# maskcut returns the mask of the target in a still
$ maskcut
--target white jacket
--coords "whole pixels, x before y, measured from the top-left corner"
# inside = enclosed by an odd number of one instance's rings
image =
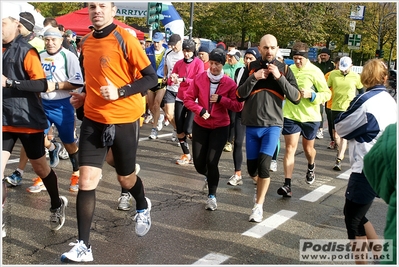
[[[385,86],[379,85],[364,93],[356,96],[351,102],[347,110],[339,115],[335,120],[335,129],[339,136],[348,140],[349,154],[352,172],[361,173],[363,168],[363,158],[376,142],[383,132],[385,128],[389,125],[397,122],[398,111],[396,102],[386,90]]]

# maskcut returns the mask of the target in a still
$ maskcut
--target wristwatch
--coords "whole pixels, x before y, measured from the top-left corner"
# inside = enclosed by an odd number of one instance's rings
[[[6,88],[11,88],[13,85],[14,81],[10,79],[6,79]]]
[[[55,82],[55,90],[59,90],[60,88],[59,87],[59,83],[57,82]]]
[[[125,97],[126,95],[126,90],[122,88],[121,88],[119,89],[118,90],[119,98]]]

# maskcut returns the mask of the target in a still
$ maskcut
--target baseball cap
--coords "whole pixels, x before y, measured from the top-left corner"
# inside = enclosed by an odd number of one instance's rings
[[[349,69],[351,67],[352,63],[352,61],[350,57],[345,56],[341,58],[339,64],[339,68],[341,71],[345,71]]]
[[[164,38],[163,34],[160,32],[156,32],[153,36],[153,42],[159,42],[163,40]]]
[[[181,38],[179,34],[172,34],[169,38],[168,45],[171,45],[172,46],[177,44],[177,42],[181,41]]]

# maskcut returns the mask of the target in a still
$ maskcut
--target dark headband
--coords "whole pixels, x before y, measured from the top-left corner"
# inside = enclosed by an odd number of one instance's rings
[[[306,58],[308,58],[308,52],[302,51],[292,50],[291,53],[291,57],[296,56],[302,56]]]

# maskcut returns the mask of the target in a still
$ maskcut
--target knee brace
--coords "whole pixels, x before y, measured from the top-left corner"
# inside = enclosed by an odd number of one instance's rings
[[[251,177],[256,177],[258,174],[258,159],[254,159],[256,160],[247,160],[247,166],[248,172]]]
[[[270,178],[270,176],[269,172],[272,156],[267,155],[260,152],[258,160],[258,165],[259,173],[258,175],[260,179]]]

